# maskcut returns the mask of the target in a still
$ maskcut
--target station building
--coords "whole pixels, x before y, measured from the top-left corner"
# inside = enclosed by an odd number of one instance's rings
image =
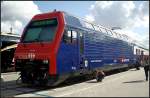
[[[0,43],[1,49],[0,47],[1,52],[0,50],[1,56],[1,62],[0,60],[1,64],[1,72],[6,72],[12,68],[13,66],[13,59],[15,50],[17,46],[18,41],[19,43],[20,35],[15,34],[11,33],[7,33],[1,32],[1,34],[0,39],[1,39]]]

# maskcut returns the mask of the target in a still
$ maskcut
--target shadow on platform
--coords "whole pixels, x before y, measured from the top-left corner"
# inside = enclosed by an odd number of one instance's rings
[[[138,83],[145,82],[145,80],[134,80],[136,81],[132,81],[122,82],[125,83]]]

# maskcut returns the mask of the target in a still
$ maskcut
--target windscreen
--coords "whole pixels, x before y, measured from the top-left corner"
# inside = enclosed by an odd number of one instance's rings
[[[41,20],[36,21],[32,21],[28,26],[27,29],[26,29],[24,34],[25,34],[23,38],[22,42],[26,43],[31,42],[51,42],[54,38],[56,31],[57,26],[58,22],[57,24],[57,19],[55,18],[56,19]]]

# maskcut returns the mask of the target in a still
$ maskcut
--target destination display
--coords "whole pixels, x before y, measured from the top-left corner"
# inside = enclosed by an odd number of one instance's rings
[[[55,18],[56,19],[51,19],[43,20],[33,21],[30,26],[39,26],[52,25],[57,25],[57,19]]]

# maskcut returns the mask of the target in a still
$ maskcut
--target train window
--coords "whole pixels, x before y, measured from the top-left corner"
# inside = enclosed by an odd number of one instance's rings
[[[80,34],[80,53],[83,54],[84,46],[83,37],[83,33],[82,32],[78,33]]]
[[[141,50],[139,48],[139,55],[141,55]]]
[[[101,28],[101,31],[106,34],[107,34],[106,30],[103,28]]]
[[[80,37],[84,36],[82,35],[84,34],[80,33]]]
[[[63,41],[66,43],[71,43],[71,31],[66,31],[65,29],[63,37]]]
[[[92,29],[95,30],[94,26],[95,25],[91,24],[92,25]]]
[[[76,31],[72,31],[72,38],[75,39],[77,38],[77,32]]]
[[[144,55],[144,51],[141,51],[141,55]]]
[[[122,37],[125,41],[126,39],[126,38],[124,34],[123,33]]]
[[[137,49],[137,55],[140,55],[140,49]]]
[[[114,32],[114,37],[117,38],[117,34],[118,33]]]
[[[92,25],[89,23],[85,22],[85,25],[87,28],[94,29]]]
[[[120,39],[121,38],[122,38],[121,34],[118,34]]]
[[[70,30],[66,31],[66,29],[63,36],[63,41],[66,43],[76,43],[77,41],[77,32],[75,31]]]
[[[111,35],[113,35],[113,33],[114,32],[110,31]]]
[[[72,41],[70,42],[75,43],[77,42],[77,32],[76,31],[72,31],[71,36],[72,34],[72,39],[71,37]]]
[[[116,33],[117,38],[120,38],[118,33]]]
[[[95,30],[99,31],[99,30],[98,26],[94,26]]]
[[[136,55],[138,55],[138,49],[136,49]]]
[[[71,31],[67,31],[68,38],[69,37],[71,37]]]
[[[100,29],[98,31],[102,32],[102,31],[100,27],[97,27]]]
[[[113,35],[111,31],[109,30],[107,30],[107,32],[109,35]]]
[[[124,39],[127,41],[128,40],[127,35],[123,34]]]

